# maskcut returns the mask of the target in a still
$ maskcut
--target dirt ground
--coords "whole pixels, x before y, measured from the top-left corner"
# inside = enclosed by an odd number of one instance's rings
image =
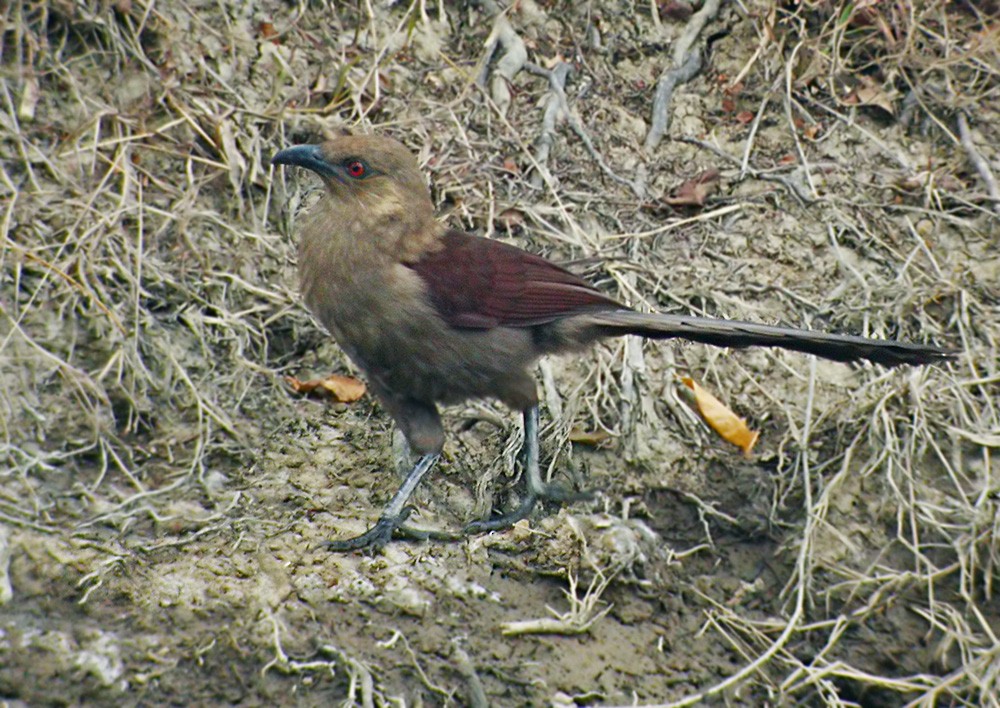
[[[1000,475],[993,456],[1000,445],[1000,153],[1000,39],[994,3],[704,3],[614,1],[221,3],[57,1],[3,4],[0,265],[0,700],[5,705],[864,705],[1000,705]],[[321,545],[369,526],[398,484],[391,422],[370,396],[347,404],[295,394],[285,379],[358,374],[297,296],[295,229],[319,188],[313,175],[269,168],[275,150],[342,131],[390,133],[417,151],[443,220],[551,256],[637,308],[728,317],[945,345],[961,352],[954,364],[897,370],[824,362],[794,353],[621,340],[539,366],[545,468],[559,484],[595,491],[594,500],[544,508],[511,530],[452,542],[393,542],[377,555],[331,553]],[[445,459],[416,495],[415,524],[448,530],[518,502],[519,417],[487,401],[448,409]],[[692,377],[761,434],[750,456],[718,436],[701,418],[681,377]]]

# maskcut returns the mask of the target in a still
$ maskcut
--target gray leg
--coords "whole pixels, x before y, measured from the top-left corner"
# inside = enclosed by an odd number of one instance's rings
[[[327,542],[326,547],[334,551],[348,551],[369,548],[379,548],[389,541],[395,530],[399,529],[413,509],[406,504],[423,477],[440,457],[438,453],[423,455],[408,473],[400,487],[389,503],[384,509],[377,523],[361,535],[347,539]]]
[[[540,499],[562,502],[590,499],[590,493],[577,493],[568,491],[556,485],[546,484],[541,477],[539,457],[539,410],[537,404],[523,410],[524,432],[524,440],[522,451],[526,479],[527,493],[519,507],[512,512],[496,518],[472,522],[465,527],[466,533],[475,533],[506,529],[530,514]]]
[[[540,417],[538,405],[537,404],[523,411],[524,439],[522,451],[529,496],[544,497],[546,493],[547,488],[541,477],[539,457]]]

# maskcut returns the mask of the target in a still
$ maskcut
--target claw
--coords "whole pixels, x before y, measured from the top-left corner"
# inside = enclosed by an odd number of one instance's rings
[[[357,536],[346,539],[326,541],[325,547],[329,550],[337,552],[343,552],[357,550],[367,550],[376,551],[382,548],[392,538],[393,534],[403,523],[412,511],[412,507],[405,507],[396,517],[381,517],[375,525],[365,532]]]

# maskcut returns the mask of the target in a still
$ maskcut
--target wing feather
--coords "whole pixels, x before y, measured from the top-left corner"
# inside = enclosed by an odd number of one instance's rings
[[[450,229],[443,236],[442,247],[408,264],[426,283],[433,303],[441,315],[451,326],[459,328],[488,329],[500,326],[527,327],[543,324],[584,311],[622,307],[618,302],[598,291],[580,277],[546,259],[505,243]]]

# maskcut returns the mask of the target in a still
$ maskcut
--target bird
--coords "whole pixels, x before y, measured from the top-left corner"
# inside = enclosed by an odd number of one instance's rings
[[[358,536],[325,542],[330,551],[380,549],[395,535],[406,535],[410,496],[439,459],[446,438],[438,406],[474,399],[494,399],[521,413],[524,427],[523,461],[528,491],[518,509],[505,515],[468,524],[465,532],[481,532],[505,528],[531,513],[539,499],[566,500],[565,490],[543,482],[539,467],[539,399],[532,369],[544,354],[584,350],[597,339],[631,334],[654,339],[680,339],[731,348],[755,346],[778,347],[843,362],[865,360],[889,367],[948,362],[957,352],[935,346],[813,331],[733,320],[633,310],[555,262],[510,244],[449,227],[437,219],[429,188],[413,151],[386,134],[342,135],[321,143],[294,145],[274,154],[270,163],[307,169],[321,178],[325,192],[305,217],[299,233],[298,258],[301,292],[305,303],[367,379],[371,391],[397,425],[416,460],[375,524]]]

